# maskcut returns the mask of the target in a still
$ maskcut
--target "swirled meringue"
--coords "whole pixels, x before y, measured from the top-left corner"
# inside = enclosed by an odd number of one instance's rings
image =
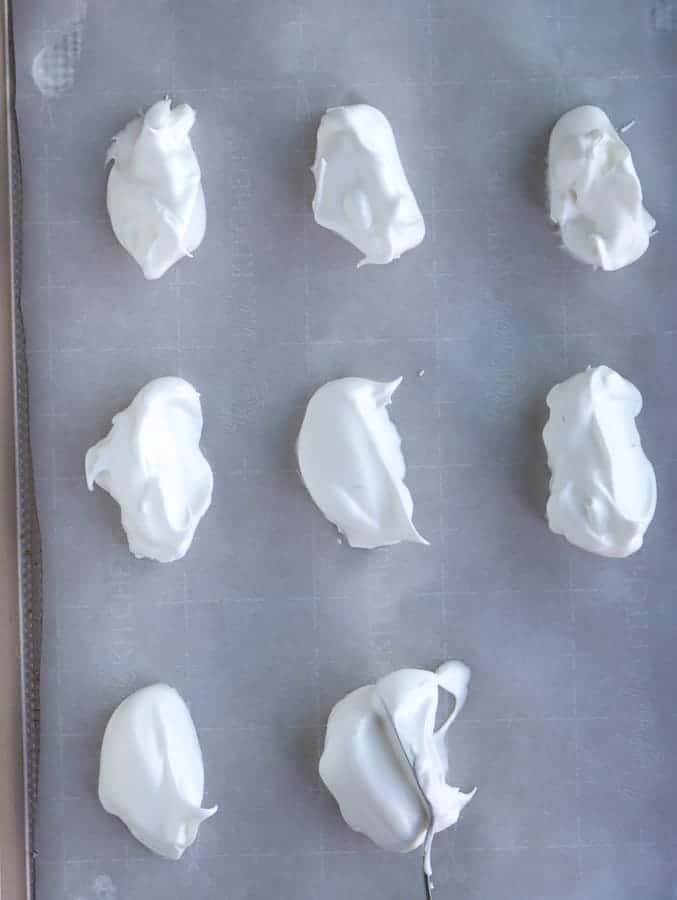
[[[351,546],[369,549],[405,541],[427,544],[412,523],[413,499],[403,480],[406,472],[399,434],[390,419],[386,408],[402,379],[387,383],[374,382],[364,378],[348,377],[329,382],[317,390],[309,401],[297,442],[297,452],[301,476],[312,498],[323,513],[346,537]]]
[[[202,755],[195,727],[188,708],[176,690],[164,684],[155,684],[131,694],[114,711],[106,727],[101,749],[98,793],[101,804],[107,812],[120,818],[135,838],[156,854],[177,861],[186,849],[194,843],[201,823],[216,813],[218,807],[202,808],[204,788],[204,771]]]
[[[174,377],[163,377],[150,382],[140,390],[128,408],[115,415],[110,433],[87,452],[85,464],[87,485],[91,491],[97,483],[120,504],[123,527],[127,535],[130,550],[136,557],[147,557],[162,562],[174,561],[183,557],[191,545],[197,525],[211,503],[213,484],[212,471],[199,446],[203,423],[199,394],[186,380]]]
[[[607,366],[598,366],[584,371],[553,387],[546,398],[550,413],[543,435],[551,472],[550,491],[546,512],[550,529],[578,547],[606,557],[626,557],[639,549],[655,511],[657,490],[654,469],[644,453],[634,419],[642,409],[642,396],[635,386]]]
[[[316,190],[312,206],[316,222],[354,244],[365,256],[358,266],[369,263],[384,264],[398,258],[406,251],[420,244],[426,234],[424,220],[404,171],[390,123],[380,110],[365,104],[332,108],[323,115],[318,131],[315,162],[312,168],[316,183]]]
[[[461,812],[476,792],[465,793],[447,784],[448,761],[445,740],[446,732],[464,705],[471,671],[459,661],[444,663],[435,673],[417,669],[404,669],[393,672],[377,682],[353,691],[335,705],[329,717],[319,770],[322,780],[336,800],[347,824],[387,851],[408,852],[426,843],[424,865],[426,874],[431,875],[430,846],[433,835],[456,823]],[[440,687],[455,697],[454,710],[436,731],[435,722]]]
[[[200,167],[189,137],[195,118],[195,111],[185,103],[172,109],[170,99],[155,102],[145,113],[134,118],[115,136],[106,156],[106,164],[112,161],[107,184],[107,207],[114,232],[119,242],[138,263],[147,279],[158,279],[175,263],[184,256],[190,256],[203,240],[206,226],[206,214]]]
[[[583,106],[571,110],[562,116],[553,128],[549,143],[547,176],[550,217],[559,226],[563,245],[576,259],[607,271],[616,270],[632,263],[645,253],[656,222],[644,207],[642,190],[630,151],[601,109],[593,106]]]

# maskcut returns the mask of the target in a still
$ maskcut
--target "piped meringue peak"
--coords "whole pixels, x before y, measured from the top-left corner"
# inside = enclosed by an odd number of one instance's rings
[[[106,156],[106,164],[112,161],[107,184],[107,207],[114,232],[119,242],[138,263],[147,279],[158,279],[178,260],[193,253],[203,240],[206,226],[206,210],[199,163],[193,150],[189,135],[195,121],[195,111],[185,103],[171,109],[171,100],[165,99],[155,103],[145,113],[134,118],[115,136]]]
[[[384,384],[355,376],[329,382],[317,390],[309,401],[297,442],[297,452],[301,476],[312,498],[329,521],[333,523],[353,547],[370,549],[406,541],[428,544],[412,523],[413,500],[404,482],[406,467],[400,447],[401,439],[386,409],[402,379]]]
[[[377,682],[353,691],[335,705],[329,717],[319,770],[322,780],[334,797],[347,824],[386,850],[406,853],[424,844],[424,872],[431,877],[430,851],[433,835],[457,823],[461,811],[476,792],[465,793],[447,784],[448,760],[445,740],[447,731],[464,706],[471,672],[462,662],[451,661],[442,665],[436,673],[417,669],[404,669],[393,672]],[[452,694],[455,700],[453,711],[436,731],[435,724],[440,689]]]
[[[578,547],[603,556],[618,558],[629,556],[642,546],[644,535],[654,516],[657,492],[654,468],[644,453],[634,419],[642,409],[642,396],[635,386],[606,365],[587,369],[552,388],[547,397],[550,416],[542,434],[551,471],[550,492],[546,512],[550,529]]]
[[[194,724],[186,704],[174,689],[164,684],[155,684],[136,692],[123,701],[112,714],[105,731],[101,750],[98,794],[101,804],[107,812],[120,818],[135,838],[156,854],[177,861],[187,848],[195,842],[200,824],[215,814],[218,807],[202,808],[204,789],[204,771],[202,754]]]
[[[316,222],[354,244],[365,256],[358,266],[369,263],[384,264],[399,258],[404,252],[420,244],[425,235],[424,220],[404,171],[391,125],[383,113],[372,106],[361,104],[329,109],[322,118],[318,131],[315,163],[312,168],[316,183],[316,190],[312,206]]]
[[[583,106],[571,110],[562,116],[553,128],[549,143],[547,173],[550,218],[559,226],[563,245],[576,259],[607,271],[617,270],[634,262],[646,252],[656,222],[643,206],[642,190],[629,148],[624,143],[603,110],[593,106]]]
[[[174,377],[163,377],[150,382],[141,389],[128,408],[115,415],[110,433],[87,452],[85,464],[87,484],[90,492],[97,483],[120,504],[123,527],[127,535],[130,550],[136,557],[146,557],[162,562],[178,560],[188,551],[199,521],[210,506],[213,486],[212,471],[199,446],[203,424],[199,394],[186,380]]]

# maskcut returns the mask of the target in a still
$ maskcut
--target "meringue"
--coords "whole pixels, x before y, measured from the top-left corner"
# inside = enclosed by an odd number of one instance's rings
[[[629,150],[603,111],[595,106],[582,106],[565,113],[554,126],[549,140],[547,182],[551,218],[559,227],[564,246],[576,259],[607,271],[617,270],[634,262],[647,250],[650,237],[655,228],[655,221],[643,206],[642,188]]]
[[[425,842],[424,871],[431,876],[430,849],[433,835],[456,823],[462,810],[474,795],[447,784],[448,759],[445,742],[446,732],[464,706],[471,672],[463,662],[451,661],[442,665],[436,673],[417,669],[404,669],[393,672],[374,684],[359,688],[337,703],[329,716],[319,770],[322,780],[334,797],[347,824],[354,830],[364,834],[380,847],[388,851],[409,852]],[[435,721],[440,687],[455,697],[454,710],[436,732]]]
[[[322,119],[318,131],[315,163],[312,168],[316,183],[316,190],[312,206],[316,222],[354,244],[365,256],[358,267],[367,263],[384,264],[400,257],[402,253],[419,245],[425,236],[424,220],[404,171],[390,123],[383,113],[372,106],[361,104],[328,109]]]
[[[323,513],[345,536],[352,547],[371,549],[404,541],[428,544],[412,523],[413,499],[403,480],[406,470],[400,447],[401,439],[386,410],[403,378],[387,383],[374,382],[364,378],[348,377],[329,382],[315,392],[308,404],[297,442],[297,452],[301,476],[312,498]]]
[[[107,725],[101,749],[98,793],[101,804],[107,812],[120,818],[135,838],[156,854],[174,860],[179,860],[184,851],[194,843],[201,823],[215,814],[218,807],[202,808],[204,788],[204,772],[202,755],[196,731],[188,708],[176,690],[164,684],[156,684],[138,691],[127,698],[116,708]]]
[[[642,409],[642,396],[635,386],[607,366],[587,369],[552,388],[547,397],[550,415],[542,434],[551,471],[550,490],[546,511],[549,528],[578,547],[606,557],[625,557],[637,551],[642,545],[644,535],[654,516],[657,490],[654,469],[644,453],[634,419]]]
[[[191,545],[197,525],[211,503],[213,484],[212,470],[199,449],[203,423],[199,394],[187,381],[176,377],[163,377],[152,381],[140,390],[128,408],[114,416],[112,429],[107,436],[88,450],[85,461],[86,479],[89,491],[97,484],[111,495],[121,506],[122,525],[127,535],[130,551],[139,558],[146,557],[162,562],[170,562],[182,558]]]
[[[190,141],[189,134],[195,121],[195,111],[185,103],[172,109],[170,99],[155,102],[145,113],[134,118],[115,136],[106,156],[106,164],[112,161],[107,184],[107,205],[113,230],[119,242],[138,263],[147,279],[158,279],[175,263],[184,256],[190,256],[203,240],[206,226],[206,214],[200,167]]]

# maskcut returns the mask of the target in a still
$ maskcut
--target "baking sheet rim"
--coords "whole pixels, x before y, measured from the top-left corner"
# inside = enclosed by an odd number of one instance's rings
[[[39,658],[41,630],[40,574],[40,546],[34,495],[28,419],[28,387],[23,326],[20,303],[21,255],[21,171],[14,102],[15,90],[11,0],[2,0],[2,24],[3,30],[1,70],[4,83],[1,135],[2,170],[0,193],[6,212],[0,224],[0,271],[6,299],[5,311],[0,321],[0,338],[7,363],[0,371],[0,433],[4,438],[3,462],[0,468],[0,499],[4,527],[0,527],[0,560],[3,564],[1,597],[3,626],[0,630],[0,661],[2,701],[0,705],[0,767],[0,897],[31,898],[34,894],[34,861],[32,831],[37,790],[39,726]]]

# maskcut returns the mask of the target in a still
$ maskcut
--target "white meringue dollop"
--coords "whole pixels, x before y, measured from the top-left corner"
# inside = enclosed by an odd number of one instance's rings
[[[390,123],[383,113],[372,106],[361,104],[329,109],[322,118],[318,131],[315,163],[312,168],[316,183],[316,190],[312,206],[316,222],[354,244],[365,256],[358,266],[369,263],[382,264],[388,263],[420,244],[426,234],[424,220],[404,171]]]
[[[471,672],[462,662],[451,661],[442,665],[436,673],[417,669],[404,669],[393,672],[376,683],[353,691],[335,705],[329,717],[319,770],[322,780],[334,797],[347,824],[387,851],[407,852],[425,844],[424,869],[430,875],[430,845],[433,835],[455,824],[461,812],[476,791],[465,793],[447,783],[448,760],[445,741],[446,732],[464,705]],[[452,694],[456,701],[453,711],[436,731],[435,724],[440,688]]]
[[[199,446],[203,424],[199,394],[187,381],[176,377],[163,377],[152,381],[140,390],[128,408],[115,415],[110,433],[87,451],[85,465],[87,484],[90,492],[96,483],[109,493],[121,506],[122,525],[127,535],[130,551],[139,558],[146,557],[162,562],[178,560],[189,550],[198,522],[210,506],[213,486],[213,473]]]
[[[608,271],[617,270],[634,262],[646,252],[656,222],[644,207],[642,190],[630,151],[602,110],[593,106],[583,106],[571,110],[562,116],[553,128],[549,142],[547,180],[551,219],[559,226],[564,247],[578,260]]]
[[[112,161],[107,184],[107,207],[114,232],[119,242],[138,263],[147,279],[158,279],[182,257],[191,255],[203,240],[206,227],[206,210],[199,163],[192,147],[189,135],[195,121],[195,111],[185,103],[172,109],[170,99],[155,102],[145,113],[134,118],[115,136],[106,156],[106,164]]]
[[[551,472],[550,491],[546,512],[550,529],[578,547],[603,556],[618,558],[627,557],[642,546],[644,535],[654,516],[657,492],[654,468],[644,453],[634,419],[642,409],[642,396],[635,386],[607,366],[598,366],[584,371],[553,387],[546,398],[550,413],[543,435]]]
[[[202,808],[204,789],[204,771],[202,754],[194,724],[187,706],[176,690],[164,684],[156,684],[133,693],[117,707],[107,724],[101,749],[98,793],[101,804],[107,812],[120,818],[135,838],[153,852],[168,859],[178,860],[186,849],[194,843],[201,823],[216,813],[218,807]]]
[[[312,498],[323,513],[345,536],[352,547],[370,549],[406,541],[427,544],[412,523],[413,499],[403,480],[406,472],[399,434],[390,419],[386,408],[402,379],[387,383],[374,382],[363,378],[349,377],[328,382],[314,393],[308,404],[297,442],[297,452],[301,476]]]

